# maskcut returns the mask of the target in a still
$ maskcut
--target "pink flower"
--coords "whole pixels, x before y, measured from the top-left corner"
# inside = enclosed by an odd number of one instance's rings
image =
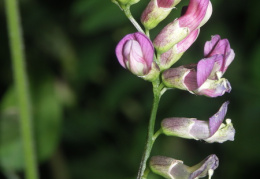
[[[176,44],[182,40],[187,36],[193,31],[199,28],[207,22],[210,17],[212,13],[212,6],[210,1],[208,0],[190,0],[190,2],[187,9],[183,15],[180,18],[176,19],[165,27],[162,30],[157,36],[154,41],[154,45],[157,50],[159,54],[161,54],[167,51]]]
[[[222,143],[228,140],[232,141],[234,140],[235,130],[232,124],[230,119],[226,119],[226,124],[222,123],[224,120],[225,116],[227,112],[227,107],[229,103],[230,102],[225,102],[221,107],[218,112],[208,119],[210,121],[198,120],[195,118],[167,118],[163,120],[161,124],[163,133],[170,136],[176,136],[188,139],[203,140],[209,143],[218,142],[218,143]]]
[[[156,77],[158,72],[157,65],[153,62],[154,50],[152,43],[143,33],[137,32],[135,33],[126,35],[118,44],[116,48],[116,55],[120,64],[125,68],[129,70],[134,74],[138,76],[144,77],[145,79],[150,80]]]
[[[167,70],[163,73],[163,80],[166,86],[179,88],[180,89],[187,90],[193,93],[200,95],[204,95],[209,97],[213,97],[222,96],[226,92],[230,92],[231,88],[230,84],[227,79],[221,78],[233,60],[235,56],[233,49],[230,48],[230,45],[227,39],[221,40],[219,34],[212,37],[211,41],[206,42],[205,46],[204,51],[205,58],[199,61],[198,64],[182,66],[174,68]]]

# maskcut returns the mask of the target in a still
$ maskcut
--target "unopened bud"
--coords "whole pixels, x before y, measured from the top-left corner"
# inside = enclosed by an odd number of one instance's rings
[[[170,68],[173,64],[177,62],[188,48],[194,43],[197,38],[199,34],[200,29],[197,29],[192,32],[185,38],[181,41],[174,45],[171,49],[166,52],[162,54],[161,53],[159,64],[161,70],[165,70]]]
[[[165,27],[163,29],[157,36],[154,41],[154,45],[159,54],[166,52],[176,44],[182,40],[187,36],[193,31],[199,28],[208,20],[210,16],[212,11],[212,7],[208,0],[190,0],[190,2],[187,9],[183,15],[180,18],[176,19]]]
[[[132,5],[137,3],[141,0],[111,0],[112,2],[118,5],[119,5],[120,8],[122,5]]]
[[[155,27],[170,14],[171,10],[182,0],[151,0],[144,11],[143,12],[141,17],[141,21],[144,26],[147,30],[153,29]]]
[[[116,55],[120,64],[125,68],[129,70],[134,74],[145,79],[146,80],[152,81],[159,76],[159,68],[155,62],[153,62],[154,53],[154,49],[152,43],[148,37],[147,38],[145,34],[138,32],[135,33],[126,35],[118,44],[116,48]]]

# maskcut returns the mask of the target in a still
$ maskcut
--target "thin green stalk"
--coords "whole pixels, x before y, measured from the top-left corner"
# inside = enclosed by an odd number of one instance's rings
[[[153,82],[153,90],[154,98],[153,105],[152,109],[149,123],[148,128],[148,133],[147,140],[144,152],[140,165],[137,179],[146,179],[147,175],[147,173],[145,173],[147,162],[147,161],[149,157],[153,146],[154,140],[153,141],[154,132],[154,128],[156,117],[158,107],[161,95],[161,92],[159,86],[159,80],[155,82]]]
[[[148,29],[145,29],[145,33],[148,38],[150,38],[150,33]]]
[[[122,7],[122,8],[124,12],[127,17],[135,27],[138,31],[144,33],[143,29],[142,29],[138,23],[134,18],[131,13],[130,8],[130,6],[124,6],[126,7]]]
[[[30,99],[29,96],[28,83],[25,66],[25,58],[23,48],[23,41],[21,32],[22,30],[20,24],[19,14],[19,10],[17,0],[5,0],[6,13],[8,26],[10,43],[10,47],[12,58],[13,72],[15,85],[17,93],[17,98],[20,117],[21,132],[23,141],[24,153],[25,167],[26,179],[38,179],[38,173],[36,163],[35,151],[34,146],[33,138],[32,125],[31,121],[32,119]]]
[[[161,128],[153,135],[152,139],[154,143],[155,141],[159,135],[163,133],[162,128]]]

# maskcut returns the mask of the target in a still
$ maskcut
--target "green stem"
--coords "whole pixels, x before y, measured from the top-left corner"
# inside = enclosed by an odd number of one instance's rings
[[[154,128],[156,117],[158,107],[161,95],[161,92],[159,88],[159,80],[154,82],[153,83],[153,90],[154,98],[153,105],[150,118],[148,129],[148,133],[147,140],[144,153],[140,164],[138,175],[137,179],[146,179],[147,173],[145,174],[146,167],[148,158],[149,158],[153,146],[154,140],[153,141],[154,132]]]
[[[162,135],[162,131],[163,132],[161,128],[153,135],[152,139],[153,141],[154,142],[161,133]]]
[[[130,8],[130,6],[126,6],[122,7],[122,8],[124,12],[127,17],[135,27],[138,31],[144,33],[143,29],[142,29],[138,23],[134,18],[131,13]]]
[[[145,33],[148,38],[150,38],[150,34],[149,30],[148,31],[146,28]]]
[[[25,66],[25,60],[23,48],[23,41],[21,32],[22,30],[20,24],[19,14],[19,10],[17,0],[5,0],[6,12],[8,26],[10,43],[10,47],[12,58],[13,72],[15,85],[17,93],[17,98],[19,110],[20,118],[21,131],[23,143],[24,151],[25,168],[26,178],[29,179],[38,179],[38,173],[36,165],[35,149],[34,148],[33,138],[32,125],[31,121],[32,119],[30,99],[29,96],[28,83]]]

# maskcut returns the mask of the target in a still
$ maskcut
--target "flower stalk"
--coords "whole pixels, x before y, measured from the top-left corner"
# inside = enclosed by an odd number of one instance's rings
[[[23,142],[24,151],[25,169],[26,179],[37,179],[38,177],[37,165],[33,138],[32,121],[31,103],[29,95],[28,82],[25,65],[25,59],[22,35],[21,32],[22,31],[20,23],[18,3],[17,0],[5,0],[6,15],[7,19],[9,34],[10,43],[10,47],[12,59],[13,71],[15,87],[16,87],[18,105],[20,117],[21,134]]]
[[[155,140],[158,136],[158,134],[154,139],[154,128],[157,112],[161,95],[160,84],[159,79],[152,83],[153,85],[153,92],[154,96],[152,109],[148,127],[148,134],[145,148],[142,159],[140,165],[137,179],[146,179],[148,174],[146,169],[147,163],[147,161],[149,157]]]
[[[132,15],[130,10],[130,6],[128,5],[123,7],[122,8],[126,16],[131,22],[134,26],[139,32],[145,33],[138,23]]]

